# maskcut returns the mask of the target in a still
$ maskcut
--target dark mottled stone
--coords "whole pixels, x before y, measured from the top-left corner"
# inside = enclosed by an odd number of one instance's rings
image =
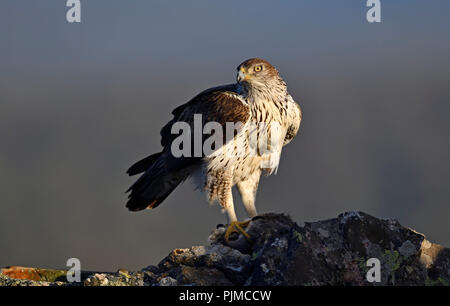
[[[225,227],[219,226],[212,232],[209,238],[210,246],[195,246],[185,249],[175,249],[156,266],[150,266],[134,273],[122,269],[115,273],[83,273],[82,282],[69,284],[63,281],[53,282],[46,280],[20,280],[7,277],[7,273],[15,272],[15,269],[3,269],[4,273],[0,275],[0,285],[15,286],[87,285],[92,286],[133,286],[216,285],[353,285],[357,286],[374,285],[429,285],[448,286],[450,282],[450,249],[430,242],[423,235],[403,226],[394,219],[382,220],[361,212],[346,212],[333,219],[307,223],[301,226],[295,223],[289,216],[281,214],[267,214],[253,218],[246,230],[250,236],[250,240],[239,234],[236,239],[228,241],[224,239]],[[377,283],[368,283],[366,276],[368,269],[366,263],[369,258],[378,258],[381,265],[381,281]]]

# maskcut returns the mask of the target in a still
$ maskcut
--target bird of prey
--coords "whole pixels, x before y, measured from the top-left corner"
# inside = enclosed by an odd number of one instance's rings
[[[228,226],[225,236],[227,240],[232,232],[240,233],[249,238],[244,229],[250,221],[238,222],[233,205],[232,186],[237,186],[249,218],[256,217],[255,198],[261,174],[271,174],[277,170],[282,147],[290,142],[297,135],[302,117],[301,109],[288,92],[286,84],[277,70],[267,61],[256,57],[245,61],[237,67],[237,83],[207,89],[172,111],[173,117],[160,131],[162,150],[137,162],[126,171],[130,176],[141,174],[138,180],[128,189],[129,197],[126,207],[131,211],[139,211],[145,209],[152,209],[160,205],[175,188],[188,177],[192,177],[206,194],[210,203],[217,201],[228,216]],[[224,131],[222,135],[215,129],[209,133],[216,136],[215,140],[224,140],[215,142],[211,152],[202,152],[198,154],[174,154],[174,144],[178,136],[174,127],[181,122],[186,126],[195,129],[196,115],[205,127],[210,121],[216,123],[215,127],[225,129],[231,123],[235,124],[231,136]],[[201,145],[208,141],[207,135],[203,133],[200,138],[195,139],[195,133],[188,133],[191,143],[183,143],[182,151],[190,153],[194,152],[195,141],[199,141]],[[266,149],[260,150],[261,142]],[[256,139],[253,144],[249,139]]]

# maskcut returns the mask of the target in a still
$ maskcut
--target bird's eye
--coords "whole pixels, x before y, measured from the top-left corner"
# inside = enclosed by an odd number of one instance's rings
[[[258,67],[257,65],[254,69],[255,72],[258,72],[262,70],[262,66],[260,64]]]

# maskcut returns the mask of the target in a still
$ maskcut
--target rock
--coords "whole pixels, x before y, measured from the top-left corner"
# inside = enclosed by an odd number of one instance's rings
[[[208,285],[215,286],[220,286],[233,285],[233,283],[226,278],[223,272],[219,270],[214,268],[204,267],[196,267],[181,265],[176,269],[176,277],[178,285],[185,285],[208,286]]]
[[[378,219],[362,212],[349,212],[340,214],[337,218],[298,225],[288,216],[281,214],[267,214],[253,218],[246,229],[251,239],[237,234],[234,240],[226,241],[224,237],[225,228],[221,225],[210,234],[208,246],[195,246],[185,249],[175,249],[156,266],[150,266],[134,273],[122,269],[115,273],[104,273],[82,272],[82,283],[67,283],[59,270],[50,270],[58,273],[45,273],[46,269],[20,268],[4,268],[0,274],[0,285],[12,286],[17,285],[67,286],[72,285],[99,286],[129,286],[224,285],[354,285],[358,286],[371,285],[433,285],[448,286],[450,282],[450,249],[427,241],[425,236],[401,225],[394,219],[383,220]],[[380,282],[368,282],[366,275],[371,271],[373,258],[380,264]],[[56,275],[55,278],[43,278],[38,275]]]
[[[188,249],[176,249],[170,253],[167,257],[160,262],[158,266],[161,273],[167,273],[172,275],[176,274],[175,277],[182,284],[189,283],[190,276],[182,274],[186,271],[192,271],[187,267],[205,268],[205,278],[212,274],[216,275],[216,277],[223,276],[223,280],[217,282],[221,284],[232,284],[229,280],[235,283],[241,283],[245,281],[242,277],[242,273],[245,274],[251,260],[250,255],[244,254],[233,248],[220,244],[216,244],[211,246],[195,246]],[[200,273],[198,269],[196,273]],[[177,270],[178,267],[182,269]],[[197,277],[197,284],[199,282]]]
[[[158,283],[161,286],[177,286],[178,284],[177,280],[176,280],[171,277],[162,277]]]
[[[40,281],[36,281],[24,279],[17,279],[8,277],[2,274],[0,274],[0,286],[63,286],[67,284],[63,282],[54,282]]]
[[[117,273],[95,273],[90,276],[83,281],[83,286],[142,286],[146,284],[144,280],[146,274],[141,271],[129,273],[128,271],[119,270]]]
[[[415,245],[408,240],[407,240],[400,246],[399,250],[400,254],[406,257],[412,256],[413,255],[417,253],[416,247],[414,246]]]

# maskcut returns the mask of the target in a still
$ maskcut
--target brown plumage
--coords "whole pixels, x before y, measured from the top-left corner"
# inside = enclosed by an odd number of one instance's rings
[[[288,93],[286,85],[276,69],[264,59],[253,58],[245,61],[237,69],[237,83],[213,88],[204,91],[186,103],[176,108],[172,113],[174,118],[161,129],[161,139],[162,151],[143,159],[129,168],[128,174],[133,175],[143,173],[139,179],[129,188],[130,193],[127,207],[133,211],[156,207],[182,182],[189,177],[193,177],[201,189],[207,193],[208,201],[213,202],[217,200],[227,214],[230,223],[236,221],[231,190],[236,184],[249,217],[256,216],[255,198],[260,176],[264,170],[268,175],[276,171],[282,147],[293,139],[297,133],[301,122],[301,109]],[[228,123],[239,124],[231,136],[223,134],[223,146],[214,147],[214,153],[204,153],[198,157],[188,156],[174,157],[172,145],[178,136],[171,133],[172,129],[177,122],[186,122],[193,130],[195,113],[202,116],[202,127],[209,122],[216,122],[225,129]],[[258,143],[265,141],[268,151],[254,150],[255,144],[248,140],[254,136]],[[259,124],[264,124],[265,130],[254,129]],[[191,137],[191,153],[194,153],[194,139]],[[200,142],[204,144],[209,135],[204,135]],[[250,154],[253,150],[257,154]]]

